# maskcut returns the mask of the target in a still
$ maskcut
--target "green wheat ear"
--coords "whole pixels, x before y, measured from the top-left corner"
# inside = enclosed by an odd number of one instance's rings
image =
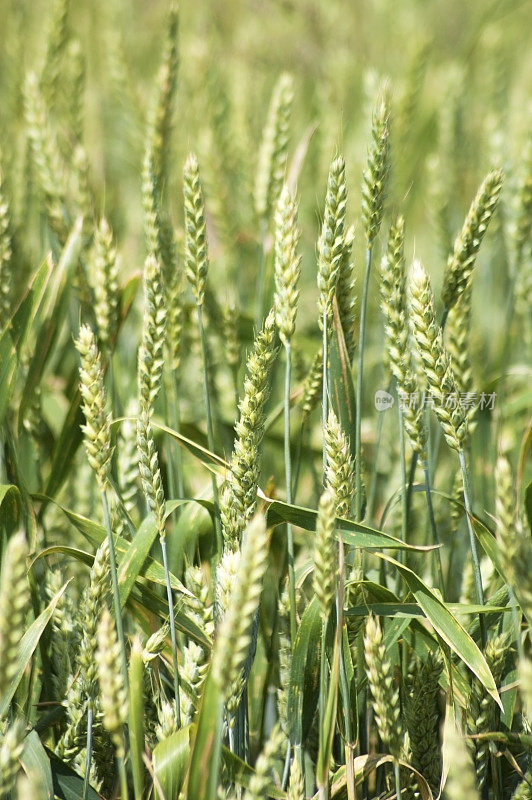
[[[338,546],[335,531],[337,508],[337,500],[333,489],[328,487],[320,498],[317,517],[314,556],[313,589],[319,603],[322,620],[326,621],[330,612],[334,597],[338,559],[337,552]]]
[[[373,114],[371,133],[371,141],[367,158],[367,167],[363,174],[362,189],[362,219],[366,237],[367,249],[371,250],[380,229],[384,212],[384,202],[386,193],[389,168],[389,111],[388,88],[386,84],[380,89],[380,96]]]
[[[444,277],[442,292],[442,298],[445,308],[450,309],[458,299],[469,282],[479,249],[498,202],[503,182],[503,173],[499,170],[494,170],[485,177],[471,205],[462,229],[455,241],[453,251],[449,257]]]
[[[345,251],[344,232],[347,198],[347,194],[344,159],[340,156],[333,160],[331,164],[328,177],[324,215],[321,233],[317,243],[318,259],[318,271],[317,280],[319,292],[318,306],[320,327],[323,327],[323,322],[325,317],[327,326],[331,326],[332,320],[333,300],[337,285],[339,271]]]
[[[185,238],[185,264],[187,277],[190,283],[197,305],[202,305],[204,300],[205,286],[208,269],[207,241],[204,198],[201,184],[197,157],[192,153],[188,157],[184,167],[183,178],[186,240]]]
[[[266,220],[271,210],[275,208],[285,176],[289,136],[289,124],[294,92],[292,75],[284,73],[280,78],[273,92],[258,158],[254,195],[255,212],[260,220]]]
[[[110,348],[117,332],[119,303],[119,268],[116,248],[114,244],[112,232],[105,218],[103,216],[96,230],[94,239],[93,262],[93,277],[95,300],[94,310],[97,324],[100,343],[104,350]]]
[[[458,451],[462,449],[467,436],[467,419],[460,401],[459,392],[448,354],[444,346],[442,332],[436,321],[433,296],[429,277],[419,261],[415,261],[410,274],[410,308],[412,329],[418,352],[429,386],[435,397],[434,410],[442,427],[447,442],[451,448]]]
[[[236,577],[233,581],[227,604],[227,609],[220,624],[212,661],[212,676],[224,694],[226,701],[231,700],[233,705],[237,703],[241,688],[240,684],[241,674],[246,660],[251,639],[251,624],[257,609],[262,589],[262,582],[268,562],[268,533],[264,517],[256,516],[245,529]]]
[[[418,383],[410,345],[407,310],[406,275],[404,249],[404,220],[399,216],[396,221],[391,225],[386,253],[383,257],[381,267],[381,307],[385,320],[385,337],[390,369],[397,382],[399,393],[406,397],[418,396]],[[402,411],[403,423],[411,445],[414,451],[421,455],[424,453],[427,437],[422,404],[406,402]]]
[[[81,325],[76,346],[81,358],[80,375],[80,388],[82,399],[82,404],[86,422],[83,428],[85,446],[89,462],[96,475],[99,484],[102,490],[107,489],[111,467],[111,462],[114,448],[111,444],[111,414],[106,412],[106,398],[104,386],[104,376],[99,352],[94,334],[88,325]]]
[[[275,213],[275,241],[274,245],[275,255],[275,285],[274,306],[276,314],[276,321],[281,341],[285,345],[290,342],[295,330],[295,323],[299,293],[298,284],[301,268],[301,256],[297,254],[299,235],[297,224],[297,204],[291,195],[286,184],[281,191]]]
[[[0,699],[4,696],[17,669],[17,660],[19,643],[22,638],[25,618],[30,600],[29,586],[26,573],[27,544],[25,534],[21,531],[10,538],[3,556],[0,577],[0,651],[2,655],[0,661]]]
[[[11,261],[12,259],[12,241],[11,218],[10,207],[6,195],[3,177],[1,151],[0,153],[0,331],[2,331],[6,325],[12,312],[11,304],[13,291],[13,278]]]
[[[375,719],[381,740],[391,755],[396,758],[400,757],[403,744],[403,734],[401,721],[398,689],[394,685],[394,678],[392,668],[387,656],[381,627],[374,617],[370,616],[367,621],[364,639],[364,646],[366,657],[366,672],[371,693]]]

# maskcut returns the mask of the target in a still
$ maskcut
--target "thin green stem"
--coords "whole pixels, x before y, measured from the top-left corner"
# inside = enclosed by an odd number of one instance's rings
[[[120,644],[122,669],[124,684],[127,690],[128,684],[128,678],[127,657],[125,637],[123,627],[119,589],[118,582],[116,554],[111,524],[109,505],[105,488],[102,492],[102,502],[104,514],[104,521],[108,539],[109,549],[109,557],[113,598],[114,602],[115,618],[118,640]]]
[[[327,464],[325,438],[325,433],[328,417],[328,324],[326,311],[324,309],[322,320],[323,331],[322,335],[323,351],[322,382],[322,421],[323,443],[323,481],[325,481],[325,477]]]
[[[407,491],[406,468],[406,461],[405,440],[403,422],[403,415],[399,398],[398,397],[397,404],[398,420],[399,428],[400,452],[401,493],[402,508],[401,521],[401,538],[405,543],[407,538]]]
[[[86,746],[85,771],[83,787],[83,800],[87,800],[90,786],[90,776],[92,757],[93,724],[93,709],[90,703],[87,712],[87,723]]]
[[[521,625],[519,615],[517,599],[513,587],[508,586],[508,591],[512,617],[512,623],[514,627],[518,657],[520,662],[524,659],[524,650],[521,635]]]
[[[401,784],[400,773],[400,766],[398,761],[394,758],[394,775],[396,794],[397,800],[402,800]]]
[[[259,269],[257,278],[256,297],[257,307],[255,325],[257,332],[262,327],[264,296],[266,265],[266,240],[268,229],[266,220],[262,219],[260,225],[261,252],[260,254]]]
[[[484,596],[479,557],[477,549],[476,539],[471,520],[472,511],[471,504],[471,491],[469,478],[464,451],[461,448],[458,453],[462,476],[466,514],[470,543],[471,552],[473,561],[473,568],[475,583],[477,604],[484,605]],[[485,646],[487,636],[485,619],[483,614],[479,614],[479,619],[481,639],[482,645]]]
[[[423,461],[424,476],[429,525],[431,532],[431,536],[433,544],[438,546],[434,553],[433,565],[435,574],[437,577],[439,587],[443,596],[445,587],[442,567],[440,542],[438,534],[434,511],[432,499],[431,486],[431,481],[428,460],[426,457]]]
[[[367,501],[366,518],[370,523],[373,518],[374,509],[376,496],[378,473],[378,459],[382,441],[384,418],[384,412],[379,410],[377,420],[377,433],[374,457]],[[390,381],[387,388],[387,392],[390,393],[392,389],[392,385],[393,381]]]
[[[355,513],[357,522],[361,520],[362,512],[362,480],[361,457],[361,435],[362,413],[363,385],[364,350],[366,327],[367,306],[369,291],[369,285],[372,257],[372,248],[368,248],[366,252],[365,273],[360,313],[360,320],[358,344],[357,367],[356,412],[355,445]]]
[[[129,798],[127,778],[127,775],[124,756],[118,756],[118,763],[120,782],[121,792],[121,796],[122,800],[128,800]]]
[[[284,414],[284,450],[286,493],[287,503],[292,504],[292,480],[290,434],[290,394],[291,372],[291,347],[288,340],[285,345],[286,366],[285,371]],[[295,641],[297,627],[296,612],[296,595],[295,582],[293,529],[291,524],[287,523],[288,576],[289,580],[290,624],[291,645],[293,649]]]
[[[203,320],[202,306],[199,303],[197,307],[198,325],[200,334],[203,365],[203,374],[207,427],[208,446],[211,452],[215,453],[213,422],[208,377],[208,358],[206,338]],[[219,559],[221,555],[223,546],[219,510],[219,496],[216,476],[212,472],[212,485],[214,508],[214,515],[216,542],[217,551],[215,561]]]
[[[180,418],[178,374],[176,370],[172,370],[172,381],[173,395],[172,399],[173,419],[173,426],[176,433],[180,433]],[[185,494],[184,489],[182,448],[178,446],[175,453],[176,475],[176,486],[178,498],[183,498]]]
[[[173,680],[175,703],[175,708],[177,728],[181,728],[180,699],[178,663],[177,654],[177,641],[175,623],[174,607],[167,551],[165,536],[160,535],[160,542],[162,553],[168,604],[169,608],[169,617],[171,640],[172,650]]]
[[[327,696],[327,669],[326,646],[327,624],[328,620],[326,618],[322,620],[321,642],[320,663],[320,676],[319,699],[319,707],[320,735],[322,728],[323,722],[325,715]]]

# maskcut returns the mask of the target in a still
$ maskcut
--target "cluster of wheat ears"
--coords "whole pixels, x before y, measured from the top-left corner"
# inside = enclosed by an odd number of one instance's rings
[[[326,76],[321,82],[323,112],[292,146],[300,83],[293,73],[278,71],[268,109],[245,102],[243,82],[230,95],[212,64],[206,69],[206,119],[198,123],[198,77],[178,82],[178,9],[169,3],[162,59],[145,118],[127,60],[117,3],[79,4],[100,31],[89,54],[74,34],[75,3],[56,0],[51,8],[42,66],[26,68],[24,27],[36,16],[26,4],[2,2],[7,34],[0,88],[6,113],[0,137],[0,798],[31,800],[119,798],[174,800],[284,799],[519,800],[532,799],[532,512],[530,394],[532,327],[532,162],[530,138],[514,160],[500,157],[505,113],[490,115],[491,146],[477,130],[466,138],[468,76],[451,73],[441,117],[423,128],[423,89],[432,50],[427,40],[412,50],[406,79],[366,79],[372,110],[363,117],[365,164],[351,167],[327,138]],[[109,98],[101,101],[104,132],[98,139],[86,114],[90,58],[103,60]],[[277,14],[296,14],[327,31],[339,4],[274,4]],[[463,180],[462,142],[490,157],[494,166]],[[180,120],[196,121],[197,151],[189,153]],[[493,57],[504,52],[504,39],[491,33],[485,44]],[[341,60],[328,50],[326,68],[343,76]],[[502,104],[499,73],[488,108]],[[348,178],[361,186],[360,199],[348,199]],[[440,264],[441,291],[433,292],[430,276]],[[261,138],[253,145],[252,115]],[[387,406],[373,406],[376,389]],[[328,176],[319,166],[327,152]]]

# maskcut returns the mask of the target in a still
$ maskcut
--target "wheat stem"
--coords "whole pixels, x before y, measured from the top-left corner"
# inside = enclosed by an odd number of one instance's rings
[[[92,705],[89,705],[87,712],[87,724],[86,749],[85,772],[83,786],[83,800],[87,800],[90,786],[90,775],[92,756],[93,723],[93,710]]]
[[[444,582],[441,558],[441,553],[440,544],[434,512],[432,497],[430,473],[428,459],[424,457],[423,463],[425,487],[429,524],[431,531],[433,544],[438,546],[434,553],[434,559],[433,563],[437,575],[439,587],[443,595],[444,589]]]
[[[362,480],[361,457],[361,434],[362,412],[363,381],[364,351],[366,325],[367,305],[369,290],[369,285],[372,257],[372,247],[366,250],[364,283],[361,303],[357,363],[356,413],[355,442],[355,517],[357,521],[361,521],[362,511]]]
[[[477,547],[476,539],[471,520],[472,511],[471,504],[471,490],[464,449],[460,448],[458,454],[463,483],[464,497],[464,502],[466,510],[466,515],[473,565],[476,593],[476,598],[479,605],[484,605],[484,596],[480,566],[480,562]],[[482,612],[479,616],[481,639],[484,648],[487,636],[486,627],[486,622]]]
[[[284,413],[284,450],[285,466],[286,500],[288,504],[292,504],[292,476],[290,442],[290,395],[291,373],[291,348],[290,341],[286,339],[285,348],[286,363],[285,372]],[[292,649],[295,642],[297,624],[296,615],[296,596],[294,562],[294,548],[293,529],[291,524],[287,522],[288,577],[289,581],[290,615],[290,630]]]
[[[173,597],[171,583],[166,542],[166,538],[161,535],[160,542],[162,553],[168,604],[169,608],[169,619],[172,649],[173,680],[175,708],[177,728],[181,727],[180,697],[178,664],[177,653],[177,641]]]
[[[324,309],[323,316],[322,343],[323,358],[322,373],[322,429],[325,433],[328,417],[328,342],[327,313]],[[326,443],[324,434],[323,443],[323,481],[325,481],[326,470],[327,466]]]
[[[204,395],[206,413],[208,446],[211,452],[215,453],[213,420],[209,387],[208,370],[208,357],[206,337],[203,320],[203,312],[202,305],[198,302],[197,311],[198,325],[200,336],[203,366],[203,373]],[[222,537],[219,513],[219,499],[218,486],[215,474],[212,472],[212,485],[214,508],[214,516],[216,543],[216,551],[215,561],[217,562],[221,555],[223,547]]]
[[[106,490],[102,489],[101,493],[104,516],[104,524],[106,529],[109,546],[109,558],[115,615],[115,621],[118,639],[120,646],[121,664],[124,682],[124,686],[128,687],[127,652],[122,618],[120,596],[118,582],[116,553],[111,523],[109,504]]]

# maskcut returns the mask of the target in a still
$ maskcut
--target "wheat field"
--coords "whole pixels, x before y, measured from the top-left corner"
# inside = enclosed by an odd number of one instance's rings
[[[129,0],[0,0],[0,800],[16,800],[419,800],[532,800],[532,3],[528,0],[326,0]]]

